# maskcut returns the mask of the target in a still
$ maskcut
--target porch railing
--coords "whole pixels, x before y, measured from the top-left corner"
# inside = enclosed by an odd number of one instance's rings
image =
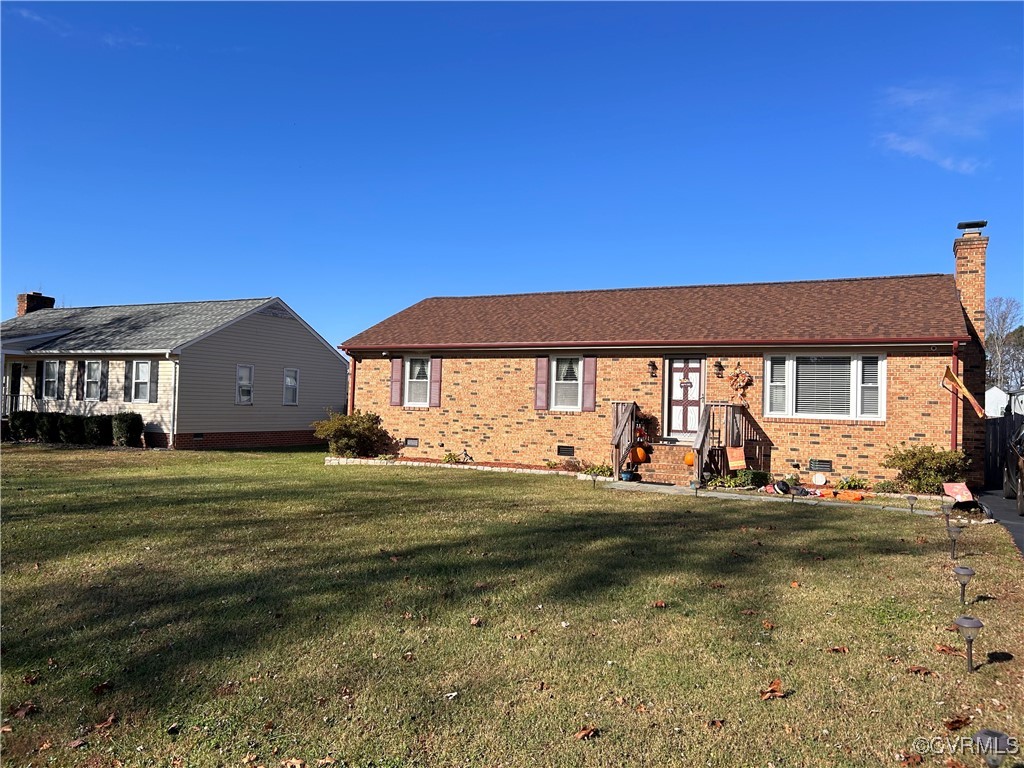
[[[763,469],[767,467],[771,441],[750,414],[745,406],[725,401],[710,401],[705,403],[694,444],[694,449],[698,457],[697,466],[700,472],[707,470],[715,474],[724,474],[728,466],[724,458],[725,448],[742,446],[748,463],[753,463],[756,468]]]
[[[613,401],[613,434],[611,443],[612,447],[612,466],[615,480],[621,480],[621,467],[628,457],[636,438],[636,418],[638,407],[634,401]]]
[[[30,395],[16,395],[4,393],[2,400],[2,417],[7,418],[12,412],[19,411],[40,411],[44,409],[40,405],[41,401]]]

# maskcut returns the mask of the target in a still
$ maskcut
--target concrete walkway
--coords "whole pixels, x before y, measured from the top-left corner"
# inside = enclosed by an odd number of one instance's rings
[[[1018,549],[1024,557],[1024,517],[1017,514],[1015,500],[1004,499],[1001,490],[989,490],[980,496],[980,500],[990,511],[995,519],[1009,531]]]

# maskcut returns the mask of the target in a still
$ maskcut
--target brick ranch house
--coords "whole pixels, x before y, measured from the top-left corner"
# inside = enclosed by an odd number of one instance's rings
[[[143,415],[145,446],[186,449],[266,447],[320,443],[312,433],[311,421],[324,418],[328,408],[344,411],[348,362],[279,298],[57,308],[54,299],[35,292],[18,295],[18,315],[0,324],[2,336],[3,417],[16,410],[44,411],[88,415],[134,411]]]
[[[695,286],[425,299],[362,332],[340,345],[350,357],[349,408],[380,413],[385,428],[403,444],[402,457],[435,459],[465,450],[476,460],[536,465],[570,456],[594,464],[609,463],[618,403],[634,403],[654,420],[652,462],[642,469],[645,480],[685,483],[695,472],[683,460],[696,441],[703,447],[696,465],[722,471],[726,446],[743,446],[747,462],[780,476],[821,471],[833,482],[851,474],[873,482],[895,476],[879,464],[893,446],[918,444],[964,449],[972,461],[972,482],[982,481],[985,425],[956,386],[942,383],[948,366],[976,399],[984,392],[985,261],[988,238],[980,233],[986,222],[969,222],[954,243],[955,273],[779,283]]]

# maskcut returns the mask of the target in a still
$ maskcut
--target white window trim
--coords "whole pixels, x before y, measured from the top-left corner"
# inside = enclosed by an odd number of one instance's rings
[[[45,360],[43,364],[43,373],[42,396],[44,400],[56,400],[59,390],[59,361],[53,360]],[[53,395],[47,395],[47,381],[53,381]],[[48,367],[52,364],[53,368],[53,374],[52,378],[47,376]]]
[[[150,403],[150,394],[151,378],[153,361],[145,360],[131,360],[132,370],[132,403]],[[140,397],[136,394],[141,383],[145,383],[145,397]],[[145,377],[139,377],[139,366],[146,365],[146,373]]]
[[[235,383],[235,405],[253,406],[255,398],[255,364],[236,364]],[[249,382],[248,386],[250,391],[248,401],[242,401],[240,393],[241,385],[239,381],[239,371],[244,368],[249,369]]]
[[[762,381],[763,385],[763,416],[819,421],[885,421],[887,408],[887,355],[883,352],[850,353],[845,351],[822,350],[765,353]],[[833,414],[809,414],[796,412],[796,358],[809,356],[850,358],[851,413],[845,415]],[[862,362],[865,357],[878,359],[878,414],[862,414]],[[770,374],[771,358],[785,357],[785,410],[773,412],[770,408]]]
[[[100,402],[102,371],[102,362],[97,360],[86,360],[84,364],[84,381],[82,389],[84,400],[90,402]],[[95,379],[89,379],[89,368],[90,364],[97,366],[97,375]],[[94,381],[96,385],[96,397],[89,397],[89,382]]]
[[[403,398],[403,407],[421,407],[425,408],[429,407],[430,397],[430,393],[431,371],[432,361],[430,357],[418,357],[414,358],[410,357],[404,361]],[[414,401],[410,399],[411,383],[410,375],[413,360],[427,360],[427,380],[426,395],[423,401]]]
[[[283,388],[282,393],[282,404],[286,406],[298,406],[299,400],[300,368],[284,368],[283,373],[282,384]],[[287,383],[288,371],[295,371],[295,384],[294,388],[295,392],[295,402],[289,402],[287,398],[287,393],[289,389]]]
[[[583,356],[567,355],[552,355],[550,359],[549,410],[555,411],[574,412],[582,411],[583,383],[583,368],[584,360]],[[575,405],[569,406],[557,406],[555,396],[557,380],[557,360],[559,359],[573,359],[577,361],[577,396]]]

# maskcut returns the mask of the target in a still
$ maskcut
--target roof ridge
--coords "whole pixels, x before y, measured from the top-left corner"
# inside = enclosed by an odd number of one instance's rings
[[[434,296],[420,301],[472,299],[557,295],[575,295],[587,293],[604,293],[669,290],[699,288],[724,288],[789,285],[803,285],[807,284],[872,281],[937,277],[955,277],[950,273],[922,273],[917,274],[836,278],[827,278],[796,280],[763,281],[740,283],[711,283],[687,285],[661,286],[642,286],[636,287],[579,289],[573,290],[529,292],[497,294],[482,294],[459,296]]]
[[[167,302],[155,302],[128,304],[100,305],[54,307],[43,310],[36,310],[36,312],[46,311],[100,309],[126,307],[141,307],[174,306],[201,304],[221,304],[260,301],[267,301],[280,297],[272,296],[264,297],[212,300],[181,301]]]

